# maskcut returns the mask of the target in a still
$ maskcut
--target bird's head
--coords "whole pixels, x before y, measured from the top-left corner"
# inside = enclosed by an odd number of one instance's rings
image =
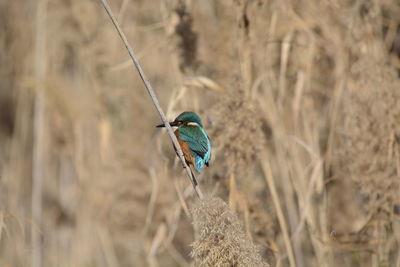
[[[178,127],[182,125],[196,125],[202,127],[203,127],[202,122],[200,118],[196,113],[192,112],[183,112],[172,122],[170,122],[170,124],[173,128],[174,126]],[[157,127],[165,127],[164,123],[159,125],[155,126]]]

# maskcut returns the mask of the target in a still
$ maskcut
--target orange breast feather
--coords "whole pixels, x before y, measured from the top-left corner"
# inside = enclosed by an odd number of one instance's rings
[[[180,139],[179,136],[179,132],[177,128],[174,133],[177,138],[180,145],[185,158],[187,162],[188,163],[194,165],[194,157],[192,156],[190,148],[188,144]]]

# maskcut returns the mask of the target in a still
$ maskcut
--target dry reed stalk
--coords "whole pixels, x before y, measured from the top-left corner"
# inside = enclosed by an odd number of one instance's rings
[[[153,157],[151,153],[150,157],[149,168],[149,174],[151,179],[152,185],[151,195],[150,198],[147,210],[147,213],[145,223],[143,230],[144,233],[147,233],[148,230],[152,221],[156,202],[159,190],[159,183],[158,178],[155,172],[155,169],[153,165]]]
[[[289,233],[285,217],[284,216],[280,201],[275,184],[270,165],[268,157],[264,152],[263,158],[265,159],[262,162],[262,167],[267,184],[271,193],[274,204],[277,214],[280,226],[282,231],[287,252],[289,261],[291,267],[295,267],[296,263],[289,235]]]
[[[96,228],[96,232],[98,236],[99,242],[104,254],[105,260],[107,262],[108,266],[113,266],[117,267],[120,266],[117,256],[116,252],[112,244],[112,237],[109,230],[97,223]]]
[[[183,195],[182,192],[181,188],[180,188],[178,183],[178,179],[174,178],[174,184],[178,197],[180,203],[182,208],[187,216],[189,219],[190,217],[190,213],[187,204]]]
[[[37,0],[36,18],[35,53],[35,71],[36,89],[34,103],[34,120],[33,125],[34,141],[33,140],[32,172],[32,218],[37,226],[42,227],[42,210],[43,185],[45,162],[45,126],[46,122],[45,105],[45,91],[44,93],[47,62],[46,51],[47,33],[46,29],[47,17],[47,0]],[[31,233],[31,242],[32,250],[31,267],[39,267],[43,265],[42,255],[43,251],[41,237],[41,233],[32,226]]]
[[[252,72],[252,67],[253,63],[252,58],[252,51],[250,41],[250,35],[249,37],[251,22],[251,18],[248,14],[248,8],[249,2],[245,0],[243,1],[236,1],[236,17],[238,36],[238,49],[241,77],[243,81],[243,85],[245,92],[245,96],[248,97],[251,93],[250,89],[253,81]]]
[[[190,265],[186,260],[172,244],[168,244],[170,245],[167,245],[167,250],[168,252],[172,257],[179,265],[179,266],[184,267],[189,267]]]
[[[292,245],[289,232],[296,232],[299,221],[299,216],[298,205],[293,196],[299,193],[300,188],[295,189],[300,186],[296,180],[292,178],[292,173],[302,173],[292,169],[291,162],[286,155],[292,153],[287,151],[286,145],[283,144],[287,141],[282,138],[287,131],[286,121],[281,119],[283,115],[281,111],[285,107],[284,104],[274,100],[271,90],[266,90],[262,98],[258,98],[259,105],[264,114],[266,120],[270,122],[271,127],[274,129],[276,137],[274,143],[275,158],[280,179],[277,179],[283,192],[281,201],[277,193],[278,190],[273,179],[272,171],[268,156],[264,155],[262,157],[261,165],[264,172],[264,177],[266,180],[269,188],[283,236],[285,246],[290,260],[289,249],[293,251],[293,257],[292,261],[298,266],[304,266],[304,256],[302,250],[302,241],[300,237],[294,236]],[[290,230],[287,225],[283,209],[285,206],[287,210],[287,218]],[[277,94],[277,98],[281,98],[281,101],[289,96]],[[267,102],[261,101],[261,99],[267,99]]]
[[[6,227],[4,219],[5,218],[4,214],[2,210],[0,210],[0,239],[1,241],[3,231],[6,231],[7,230]]]
[[[203,195],[200,188],[195,176],[191,171],[189,166],[187,165],[182,151],[176,137],[173,132],[172,128],[169,123],[161,107],[152,87],[150,83],[147,79],[141,67],[139,62],[134,53],[133,48],[132,48],[114,16],[112,11],[106,0],[100,0],[107,13],[112,21],[127,50],[145,86],[163,122],[172,141],[176,151],[180,159],[190,181],[199,198],[202,199]]]
[[[163,243],[164,243],[167,237],[167,226],[163,223],[159,225],[152,241],[151,246],[148,253],[147,258],[148,261],[150,266],[154,265],[158,266],[158,265],[156,257],[157,252],[162,244]]]
[[[128,0],[123,0],[120,7],[117,17],[117,19],[122,26],[124,19],[124,18],[128,5],[130,1]]]
[[[283,41],[281,49],[281,59],[280,63],[279,80],[279,88],[278,103],[279,103],[283,104],[284,102],[285,97],[287,97],[286,88],[287,73],[288,63],[291,45],[291,41],[293,36],[293,32],[288,32],[283,39]]]

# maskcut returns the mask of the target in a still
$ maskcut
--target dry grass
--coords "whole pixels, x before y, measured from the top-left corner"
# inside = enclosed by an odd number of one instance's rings
[[[400,98],[400,82],[394,70],[379,62],[368,60],[362,60],[354,66],[353,74],[357,77],[354,84],[353,83],[344,97],[343,106],[343,124],[338,133],[342,133],[340,146],[343,150],[339,150],[342,170],[357,183],[368,200],[369,205],[366,209],[372,213],[383,211],[390,214],[393,210],[394,204],[400,203],[399,193],[400,187],[400,180],[398,174],[400,165],[398,136],[400,136],[400,129],[397,122],[400,115],[400,110],[396,100]],[[360,155],[370,155],[367,157],[360,157]]]
[[[227,204],[218,198],[207,198],[193,205],[193,218],[196,240],[192,245],[193,247],[192,254],[195,266],[269,266],[259,256],[257,247],[253,245],[246,235],[240,222],[236,215],[232,213]]]
[[[0,172],[0,266],[132,266],[189,266],[204,261],[226,259],[266,262],[273,266],[395,266],[400,267],[399,190],[399,88],[400,56],[399,44],[400,6],[395,0],[377,1],[266,1],[262,0],[242,1],[147,1],[115,0],[109,1],[170,119],[185,109],[200,113],[213,144],[212,164],[199,177],[203,191],[227,202],[230,209],[220,200],[211,199],[198,204],[165,134],[154,129],[159,119],[138,76],[132,73],[132,65],[114,29],[97,1],[10,1],[0,0]],[[212,228],[230,242],[215,243],[205,226]],[[212,248],[215,253],[231,245],[236,248],[218,255],[204,253],[203,249]],[[217,224],[225,217],[227,224]]]

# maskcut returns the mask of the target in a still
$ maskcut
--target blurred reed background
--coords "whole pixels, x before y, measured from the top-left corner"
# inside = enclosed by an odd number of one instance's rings
[[[240,219],[241,225],[230,212],[224,215],[243,231],[237,238],[247,237],[259,248],[262,259],[255,257],[251,263],[258,264],[263,260],[274,266],[396,266],[400,265],[400,2],[393,0],[355,0],[331,1],[309,0],[239,0],[217,1],[164,0],[158,1],[132,0],[109,0],[110,4],[134,48],[169,118],[173,118],[182,111],[192,110],[200,114],[213,143],[211,167],[202,172],[202,192],[223,199]],[[211,266],[210,261],[201,261],[210,244],[199,242],[196,229],[219,217],[216,213],[225,207],[223,203],[210,201],[211,210],[195,202],[193,191],[176,159],[166,132],[154,129],[160,120],[116,32],[98,1],[44,0],[0,0],[0,266]],[[243,257],[254,257],[252,242],[244,244]],[[220,228],[218,233],[225,233],[234,239],[236,231]],[[239,248],[223,244],[229,251]]]

